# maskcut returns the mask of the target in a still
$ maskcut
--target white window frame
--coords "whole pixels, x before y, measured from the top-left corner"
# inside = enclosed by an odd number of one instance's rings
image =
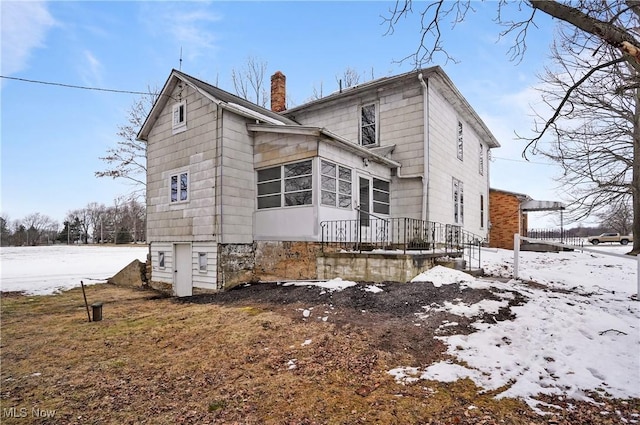
[[[257,192],[257,202],[256,206],[258,210],[265,210],[275,208],[284,208],[301,207],[313,205],[313,177],[314,173],[313,168],[314,163],[312,159],[306,159],[308,160],[298,161],[280,165],[275,167],[269,167],[261,170],[257,170],[257,175],[261,171],[263,171],[280,168],[280,175],[278,179],[275,179],[260,181],[258,176],[256,179],[258,189]],[[286,177],[286,167],[293,165],[304,163],[305,162],[310,162],[310,173]],[[303,192],[310,192],[309,203],[290,205],[286,205],[287,201],[287,195]],[[287,190],[287,182],[299,178],[310,178],[310,187],[299,190]],[[271,192],[260,195],[259,192],[260,192],[259,188],[261,184],[276,183],[274,182],[279,182],[279,192]],[[262,198],[277,196],[279,196],[279,205],[264,207],[259,207],[259,199]]]
[[[364,147],[370,147],[379,146],[379,106],[378,102],[369,102],[361,105],[359,109],[359,144]],[[374,123],[363,123],[363,110],[368,107],[374,107]],[[366,127],[373,127],[374,131],[374,142],[365,144],[363,140],[364,133],[363,128]]]
[[[320,164],[320,201],[322,206],[331,206],[344,209],[351,209],[353,201],[353,170],[327,160],[321,159]],[[324,164],[333,166],[333,174],[324,173]],[[333,195],[333,203],[328,202],[323,195]],[[325,187],[325,182],[333,181],[333,188],[329,187]],[[348,172],[349,176],[348,180],[342,175]]]
[[[177,103],[172,106],[172,125],[173,135],[184,131],[187,129],[187,114],[186,101],[182,101]]]
[[[480,194],[480,229],[484,229],[485,215],[485,198],[484,194]]]
[[[480,142],[479,147],[480,151],[479,152],[479,173],[480,175],[484,175],[484,162],[485,164],[484,155],[484,146],[482,142]]]
[[[175,204],[186,203],[190,201],[190,173],[187,171],[179,171],[181,172],[174,173],[169,176],[169,192],[168,196],[170,204]],[[183,191],[182,187],[180,185],[182,176],[186,176],[186,187],[184,190],[186,195],[186,199],[182,199],[181,195]],[[174,191],[172,185],[174,177],[176,178],[176,198],[174,201],[173,196]]]
[[[457,153],[457,158],[462,161],[463,161],[464,148],[464,138],[463,136],[464,132],[463,125],[462,121],[458,120],[457,129],[456,147]]]
[[[165,260],[166,262],[165,256],[165,252],[163,251],[159,251],[158,254],[158,268],[161,269],[165,269],[166,265]]]
[[[199,272],[203,273],[207,273],[208,256],[206,252],[199,252],[198,255],[198,266]]]
[[[453,220],[454,224],[460,225],[464,225],[464,187],[463,182],[459,180],[454,177],[452,180],[453,216]]]
[[[390,215],[390,182],[384,179],[380,179],[373,177],[371,186],[372,190],[372,209],[373,213],[378,214]],[[381,182],[387,185],[388,190],[386,190],[379,185]]]

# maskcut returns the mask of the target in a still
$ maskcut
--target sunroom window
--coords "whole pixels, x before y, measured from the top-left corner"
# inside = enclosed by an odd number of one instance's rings
[[[340,208],[351,208],[352,192],[351,169],[337,165],[328,161],[321,160],[321,201],[322,205],[332,206],[336,206]]]
[[[258,209],[306,205],[312,204],[312,160],[305,161],[259,170],[257,174]]]

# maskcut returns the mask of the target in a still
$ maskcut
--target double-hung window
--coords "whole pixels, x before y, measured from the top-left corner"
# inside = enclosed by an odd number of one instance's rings
[[[337,165],[328,161],[322,160],[321,163],[321,205],[336,206],[340,208],[350,208],[352,199],[352,173],[351,169]]]
[[[464,199],[463,182],[453,177],[453,202],[454,210],[453,208],[454,216],[454,223],[460,225],[464,223]]]
[[[362,105],[361,109],[360,128],[360,144],[363,146],[370,146],[378,144],[377,112],[377,108],[375,102],[370,104]]]
[[[173,105],[172,110],[172,124],[173,134],[175,134],[186,130],[186,102],[182,101]]]
[[[188,172],[182,172],[170,176],[170,203],[187,202],[189,199],[189,176]]]
[[[463,140],[463,123],[460,121],[458,121],[457,128],[457,157],[459,160],[463,160],[463,149],[464,145]]]
[[[258,209],[306,205],[312,204],[312,161],[309,160],[300,162],[259,170],[257,174],[258,188]]]
[[[484,146],[481,141],[481,143],[479,145],[479,173],[480,175],[484,175]]]

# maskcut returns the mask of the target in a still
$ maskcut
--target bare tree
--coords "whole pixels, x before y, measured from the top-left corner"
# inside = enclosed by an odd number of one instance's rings
[[[606,229],[610,229],[623,235],[627,235],[631,233],[632,227],[633,212],[629,203],[625,202],[620,202],[620,203],[612,205],[605,211],[598,214],[598,216],[601,222],[600,226]]]
[[[526,51],[527,32],[531,26],[535,26],[534,19],[537,12],[556,18],[564,30],[574,34],[570,35],[577,49],[580,45],[585,49],[595,46],[605,46],[615,53],[614,59],[602,54],[595,58],[588,70],[571,82],[559,103],[554,105],[551,115],[538,130],[536,136],[530,140],[523,154],[536,151],[538,142],[546,135],[549,129],[558,127],[568,110],[574,107],[571,95],[580,89],[592,77],[601,72],[616,73],[611,71],[614,66],[623,63],[629,68],[626,72],[617,74],[616,83],[610,87],[612,92],[629,90],[635,98],[632,113],[632,175],[630,187],[634,217],[633,224],[634,244],[632,254],[640,253],[640,118],[640,87],[638,73],[640,69],[640,3],[636,0],[619,1],[583,0],[577,2],[542,0],[531,0],[509,1],[503,0],[496,3],[497,16],[495,21],[504,28],[498,35],[511,36],[515,38],[509,52],[513,60],[518,60]],[[443,54],[447,60],[453,60],[444,47],[441,25],[445,23],[455,26],[464,20],[468,12],[473,10],[471,0],[444,1],[430,1],[425,7],[421,2],[420,23],[420,37],[417,49],[402,60],[412,60],[416,67],[433,60],[436,55]],[[384,19],[388,25],[388,33],[392,33],[402,17],[407,17],[413,13],[413,2],[409,0],[395,2],[395,6]],[[514,5],[525,15],[519,20],[509,20],[504,13],[506,7]],[[598,105],[589,105],[597,110]],[[558,142],[563,145],[566,139]]]
[[[128,180],[134,187],[133,194],[144,197],[146,189],[146,143],[136,139],[137,134],[158,96],[158,89],[153,90],[149,89],[149,94],[143,95],[132,104],[128,112],[127,123],[119,126],[117,134],[119,139],[116,143],[116,147],[107,150],[107,156],[99,158],[107,164],[106,170],[94,172],[97,177],[108,177]]]
[[[244,68],[238,70],[233,67],[231,76],[235,91],[237,95],[262,107],[267,107],[270,97],[268,92],[265,88],[265,84],[264,80],[267,67],[267,62],[252,57],[248,57],[247,62]]]
[[[336,75],[336,81],[340,88],[346,88],[353,87],[359,84],[363,78],[358,71],[351,67],[347,67],[343,72],[342,75]]]
[[[49,217],[39,213],[33,213],[26,216],[21,222],[22,225],[26,231],[26,244],[31,245],[37,245],[41,243],[42,236],[46,236],[48,232],[54,229],[57,230],[58,226],[58,223]]]
[[[633,134],[634,122],[638,121],[635,92],[619,86],[621,82],[630,81],[635,73],[625,61],[617,59],[616,52],[609,46],[590,43],[582,39],[581,34],[560,29],[551,50],[555,67],[546,67],[544,75],[540,77],[544,83],[539,89],[544,104],[551,111],[566,98],[568,105],[547,130],[550,142],[538,151],[562,166],[563,173],[558,179],[564,190],[563,198],[568,201],[574,219],[578,220],[603,210],[608,210],[611,205],[626,204],[632,197],[633,151]],[[547,122],[543,114],[538,113],[534,131],[538,134]],[[597,63],[612,63],[605,70],[591,73]],[[584,79],[585,74],[590,74],[590,78]],[[585,80],[580,84],[576,83],[581,79]]]

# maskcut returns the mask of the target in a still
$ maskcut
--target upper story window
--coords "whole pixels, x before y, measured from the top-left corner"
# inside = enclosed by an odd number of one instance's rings
[[[257,192],[258,209],[304,205],[308,205],[312,204],[312,160],[305,161],[259,170],[257,178],[258,183]]]
[[[481,142],[479,145],[479,173],[480,175],[484,175],[484,146]]]
[[[369,146],[378,144],[377,112],[377,108],[375,103],[363,105],[361,108],[360,128],[360,144],[363,146]]]
[[[337,165],[328,161],[322,160],[321,163],[321,205],[336,206],[340,208],[350,208],[352,200],[352,173],[351,169]]]
[[[173,134],[175,134],[186,130],[186,102],[182,101],[173,105],[172,110],[172,124]]]
[[[457,158],[461,160],[463,160],[463,125],[461,121],[458,121],[457,130]]]
[[[170,203],[187,202],[189,199],[189,177],[188,172],[184,172],[170,176]]]

